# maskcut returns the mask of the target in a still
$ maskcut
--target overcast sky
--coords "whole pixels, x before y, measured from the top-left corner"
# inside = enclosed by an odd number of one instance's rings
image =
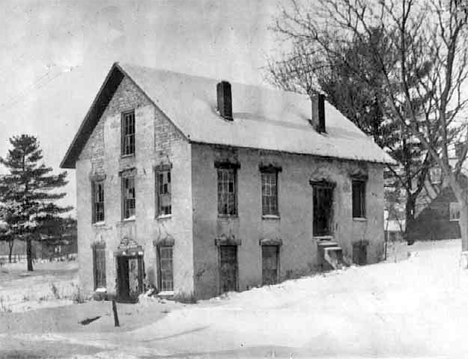
[[[0,155],[5,156],[9,147],[8,138],[14,135],[25,133],[37,136],[41,143],[46,164],[58,171],[60,162],[113,62],[120,61],[245,83],[265,85],[263,67],[275,47],[274,37],[268,29],[278,8],[278,0],[188,0],[114,1],[78,0],[30,1],[0,0],[0,22],[2,26],[0,33],[0,109]],[[69,171],[70,182],[66,189],[68,193],[66,203],[75,205],[75,171]]]

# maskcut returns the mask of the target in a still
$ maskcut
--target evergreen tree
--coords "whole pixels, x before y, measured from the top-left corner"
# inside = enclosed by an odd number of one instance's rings
[[[40,238],[40,231],[46,220],[53,216],[57,216],[70,210],[70,207],[61,207],[55,202],[64,197],[67,193],[59,193],[55,190],[67,184],[66,177],[67,173],[63,172],[57,175],[51,174],[52,168],[47,166],[41,161],[43,157],[37,137],[24,134],[10,138],[11,147],[5,159],[0,157],[0,163],[6,167],[9,173],[2,177],[0,181],[0,202],[4,203],[2,217],[16,238],[27,241],[27,271],[33,271],[32,254],[32,240]]]

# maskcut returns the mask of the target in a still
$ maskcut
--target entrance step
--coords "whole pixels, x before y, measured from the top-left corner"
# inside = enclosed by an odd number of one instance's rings
[[[320,264],[323,270],[332,269],[341,269],[348,266],[343,257],[343,252],[342,248],[337,244],[339,243],[329,240],[324,240],[319,242],[318,243],[318,252]]]

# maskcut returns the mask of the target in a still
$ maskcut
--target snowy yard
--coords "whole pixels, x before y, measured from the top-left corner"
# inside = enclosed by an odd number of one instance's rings
[[[118,305],[121,324],[120,328],[113,328],[109,302],[94,302],[16,313],[0,313],[0,355],[16,355],[25,357],[33,353],[38,357],[101,358],[133,358],[167,356],[202,358],[259,357],[384,358],[468,358],[468,342],[465,338],[468,325],[468,271],[459,270],[460,241],[441,241],[420,243],[391,252],[386,263],[348,269],[285,282],[275,286],[259,288],[189,305],[149,300],[135,305]],[[16,279],[6,283],[1,281],[0,293],[13,288],[26,286],[49,281],[47,273],[43,276]],[[78,323],[81,319],[101,317],[85,326]],[[60,275],[71,284],[74,279],[65,272]],[[408,259],[407,251],[412,252]]]
[[[68,262],[56,262],[42,261],[34,264],[34,272],[26,272],[26,262],[8,263],[0,266],[0,312],[20,312],[32,309],[48,307],[54,307],[63,305],[72,304],[74,300],[78,299],[79,293],[77,282],[78,265],[76,261]]]

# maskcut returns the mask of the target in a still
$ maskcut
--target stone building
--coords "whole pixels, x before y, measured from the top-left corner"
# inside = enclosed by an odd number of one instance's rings
[[[361,264],[378,262],[383,250],[383,167],[393,160],[370,139],[319,95],[311,100],[303,95],[141,67],[116,63],[112,67],[62,162],[62,168],[75,168],[77,183],[78,252],[81,284],[84,290],[115,292],[121,300],[132,300],[147,287],[155,287],[161,296],[208,298],[224,292],[273,283],[339,263],[341,258]]]

